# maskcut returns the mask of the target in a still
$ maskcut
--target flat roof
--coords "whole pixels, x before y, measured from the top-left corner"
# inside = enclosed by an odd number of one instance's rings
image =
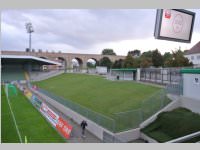
[[[34,56],[20,55],[1,55],[2,62],[4,62],[13,61],[11,60],[21,62],[30,61],[41,64],[46,65],[59,65],[61,66],[62,64],[57,62],[46,59],[40,58]]]
[[[194,68],[196,69],[191,68],[189,69],[181,69],[181,71],[180,72],[184,74],[184,73],[189,74],[200,74],[200,68],[198,69]]]

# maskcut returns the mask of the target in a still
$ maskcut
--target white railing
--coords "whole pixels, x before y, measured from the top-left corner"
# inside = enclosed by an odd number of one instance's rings
[[[172,140],[171,140],[165,143],[178,143],[186,141],[196,137],[200,136],[200,131],[193,133],[179,138]]]

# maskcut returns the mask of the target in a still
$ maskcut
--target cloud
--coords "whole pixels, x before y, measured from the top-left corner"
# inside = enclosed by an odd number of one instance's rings
[[[156,10],[148,9],[143,10],[141,9],[126,9],[122,10],[116,9],[94,9],[88,10],[84,9],[78,10],[71,9],[49,10],[6,10],[2,11],[1,25],[2,45],[2,49],[7,49],[24,50],[28,45],[28,36],[25,29],[25,23],[31,21],[35,31],[32,36],[32,47],[36,49],[53,50],[61,50],[65,52],[90,53],[100,53],[102,49],[108,46],[116,48],[118,54],[124,54],[123,49],[125,49],[127,54],[127,49],[140,48],[145,49],[146,44],[144,44],[145,40],[153,39],[154,26],[156,13]],[[196,15],[195,28],[195,32],[200,34],[200,25],[196,22],[200,22],[199,13]],[[139,41],[142,45],[138,45]],[[152,43],[152,41],[147,43]]]

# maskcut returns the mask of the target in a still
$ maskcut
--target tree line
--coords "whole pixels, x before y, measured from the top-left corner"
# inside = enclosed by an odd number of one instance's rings
[[[180,49],[170,52],[165,52],[163,56],[158,49],[152,50],[151,50],[144,52],[140,55],[140,50],[129,51],[125,59],[120,59],[113,62],[107,57],[106,56],[96,63],[96,66],[105,66],[109,68],[137,68],[160,67],[180,67],[193,66],[192,62],[190,62],[188,58],[184,57],[184,52],[179,48]],[[102,51],[102,55],[116,55],[116,53],[112,50],[114,49],[105,49]]]

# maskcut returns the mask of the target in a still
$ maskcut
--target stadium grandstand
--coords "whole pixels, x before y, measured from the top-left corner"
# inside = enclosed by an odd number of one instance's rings
[[[56,70],[54,70],[52,74],[52,72],[44,72],[44,70],[43,66],[46,65],[52,65],[61,66],[61,64],[57,62],[32,56],[6,55],[1,55],[1,74],[2,72],[1,81],[3,82],[20,81],[24,81],[28,79],[35,80],[37,80],[37,76],[39,75],[46,74],[42,76],[50,76],[54,74]],[[41,79],[41,76],[40,77]]]

